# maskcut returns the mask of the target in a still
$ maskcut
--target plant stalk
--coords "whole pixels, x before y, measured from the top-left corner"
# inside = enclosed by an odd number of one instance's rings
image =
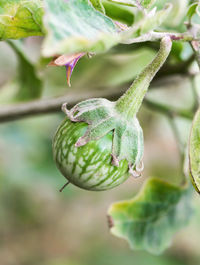
[[[155,75],[159,70],[162,66],[166,60],[171,50],[172,42],[170,37],[164,37],[161,41],[160,48],[156,56],[153,60],[134,81],[133,83],[127,91],[118,99],[116,103],[116,107],[117,111],[127,118],[131,118],[135,116],[139,109],[150,84]]]

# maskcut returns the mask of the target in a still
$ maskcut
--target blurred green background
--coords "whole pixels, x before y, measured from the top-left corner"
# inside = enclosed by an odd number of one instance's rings
[[[179,232],[175,237],[171,248],[159,256],[150,255],[146,252],[130,250],[128,244],[123,240],[112,236],[108,229],[106,213],[109,206],[112,202],[133,197],[139,190],[146,177],[153,176],[163,178],[175,183],[180,183],[181,177],[180,168],[181,166],[177,143],[167,119],[162,115],[143,106],[139,114],[141,124],[144,129],[145,145],[145,170],[143,176],[139,179],[130,179],[121,186],[109,191],[101,192],[89,192],[70,185],[60,194],[59,190],[65,183],[65,179],[58,171],[52,159],[51,141],[57,127],[64,117],[62,113],[39,116],[13,122],[0,124],[0,264],[5,265],[131,265],[195,265],[200,264],[200,254],[199,249],[200,243],[199,230],[200,216],[200,203],[198,195],[194,194],[194,206],[196,211],[189,226]],[[117,46],[106,54],[101,54],[90,59],[86,58],[81,59],[74,71],[72,78],[72,87],[68,89],[65,74],[65,68],[45,67],[45,62],[39,58],[41,43],[41,39],[32,37],[25,40],[24,45],[25,52],[32,62],[36,64],[39,76],[44,80],[42,98],[57,96],[74,92],[79,96],[79,91],[86,91],[112,88],[116,86],[124,89],[154,56],[157,46],[143,45]],[[189,79],[185,76],[177,74],[172,77],[163,79],[152,87],[148,94],[149,98],[178,107],[193,106],[193,95]],[[2,105],[15,101],[15,96],[19,89],[14,81],[18,71],[18,66],[16,56],[10,46],[5,43],[0,43],[0,101]],[[188,138],[190,126],[190,121],[182,119],[176,119],[182,142]],[[184,59],[191,54],[186,44],[184,47],[175,47]],[[173,57],[175,61],[180,59]]]

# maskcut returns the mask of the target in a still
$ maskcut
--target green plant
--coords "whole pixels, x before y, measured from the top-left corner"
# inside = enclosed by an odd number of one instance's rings
[[[140,166],[143,154],[143,135],[142,130],[136,117],[138,110],[145,95],[151,80],[166,59],[171,49],[171,38],[165,37],[161,42],[161,46],[160,50],[155,58],[134,81],[134,82],[125,94],[115,102],[111,102],[105,99],[92,99],[81,102],[68,112],[64,103],[63,110],[67,114],[68,118],[61,126],[58,130],[54,142],[53,147],[55,160],[60,170],[69,181],[83,188],[91,190],[104,190],[112,188],[120,184],[127,179],[128,174],[134,177],[138,177],[141,171]],[[89,125],[84,133],[82,126],[77,126],[76,122],[85,123]]]
[[[131,174],[134,178],[140,176],[143,168],[143,133],[136,115],[142,103],[166,115],[174,131],[179,146],[182,168],[184,160],[189,164],[192,181],[196,189],[200,193],[199,183],[200,173],[200,151],[198,95],[195,87],[200,65],[200,31],[199,2],[191,1],[172,0],[167,2],[160,0],[147,0],[143,1],[131,0],[120,1],[116,0],[91,1],[85,0],[58,0],[36,0],[28,1],[22,0],[6,1],[2,0],[0,4],[0,40],[7,40],[10,45],[16,53],[20,62],[17,89],[14,100],[28,100],[37,98],[41,95],[42,87],[42,81],[37,74],[38,68],[23,54],[23,44],[22,40],[12,41],[8,39],[17,39],[35,35],[43,35],[42,54],[43,58],[40,62],[40,68],[42,63],[66,67],[68,84],[75,65],[81,57],[88,55],[89,57],[108,52],[112,47],[132,47],[137,48],[139,44],[150,47],[156,55],[152,61],[138,74],[133,74],[134,81],[128,90],[116,100],[112,101],[102,98],[88,99],[77,104],[70,110],[66,109],[65,97],[44,102],[37,101],[25,106],[15,105],[4,109],[0,115],[0,121],[6,121],[29,115],[57,110],[64,103],[62,108],[67,117],[59,127],[53,141],[53,150],[54,158],[59,169],[69,182],[87,190],[106,190],[114,187],[124,182]],[[137,197],[131,200],[112,204],[109,210],[109,219],[112,233],[128,240],[132,248],[148,250],[153,253],[159,253],[169,246],[173,233],[188,222],[191,211],[190,200],[191,195],[187,178],[190,172],[182,172],[182,179],[180,185],[150,177]],[[192,108],[185,109],[175,108],[152,100],[144,99],[152,79],[167,76],[169,80],[174,73],[188,75],[193,87],[195,98]],[[182,143],[177,126],[174,121],[176,116],[192,120],[195,111],[196,113],[193,123],[189,142]],[[185,152],[185,146],[189,146],[189,161],[187,161],[188,156]],[[37,90],[24,88],[37,86]],[[160,51],[157,46],[160,42]],[[115,53],[116,57],[118,52],[116,48]]]

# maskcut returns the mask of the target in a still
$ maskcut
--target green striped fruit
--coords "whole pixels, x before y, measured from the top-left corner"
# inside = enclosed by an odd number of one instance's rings
[[[113,131],[110,132],[98,140],[89,142],[82,146],[78,147],[74,146],[78,139],[84,135],[88,126],[85,122],[73,122],[66,118],[58,129],[53,140],[53,151],[54,159],[58,168],[61,172],[68,180],[71,183],[79,187],[87,190],[100,191],[113,188],[124,182],[130,176],[128,160],[124,159],[119,162],[119,166],[112,165],[112,147]]]
[[[163,64],[170,53],[172,43],[170,37],[164,37],[161,42],[159,51],[157,55],[154,59],[134,81],[125,94],[120,97],[117,101],[112,101],[102,98],[94,98],[83,101],[77,104],[68,111],[66,102],[62,106],[62,110],[68,116],[58,129],[53,142],[53,148],[54,158],[58,167],[64,176],[72,183],[84,189],[100,191],[110,189],[120,184],[126,180],[130,174],[134,177],[140,176],[143,169],[143,164],[142,160],[144,148],[143,139],[143,133],[136,116],[151,81],[154,76]]]

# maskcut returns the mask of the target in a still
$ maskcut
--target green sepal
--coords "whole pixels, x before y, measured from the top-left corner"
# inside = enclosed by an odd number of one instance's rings
[[[62,108],[67,115],[70,120],[74,122],[84,122],[88,124],[88,127],[86,132],[83,136],[79,138],[75,145],[77,148],[86,144],[90,141],[97,140],[99,139],[111,131],[113,131],[113,140],[111,154],[112,158],[112,164],[119,167],[119,161],[125,159],[129,162],[129,171],[131,175],[135,177],[139,176],[144,166],[140,166],[143,155],[143,133],[139,123],[136,117],[128,120],[123,117],[117,110],[115,107],[117,103],[101,98],[96,99],[91,99],[81,102],[74,106],[71,110],[67,110],[65,103]]]
[[[83,136],[79,138],[75,145],[77,147],[85,145],[90,141],[97,140],[113,130],[113,140],[111,154],[113,158],[112,163],[113,165],[118,166],[120,160],[125,159],[129,162],[129,173],[135,177],[140,176],[140,173],[143,169],[143,162],[139,167],[143,154],[143,133],[138,121],[136,115],[146,93],[152,79],[168,57],[171,49],[171,40],[168,36],[162,39],[160,46],[160,49],[157,55],[154,59],[135,80],[131,86],[125,94],[114,103],[102,98],[96,99],[91,99],[81,102],[74,106],[71,110],[67,110],[65,103],[63,106],[63,110],[71,121],[76,122],[84,122],[88,124],[87,132]]]

